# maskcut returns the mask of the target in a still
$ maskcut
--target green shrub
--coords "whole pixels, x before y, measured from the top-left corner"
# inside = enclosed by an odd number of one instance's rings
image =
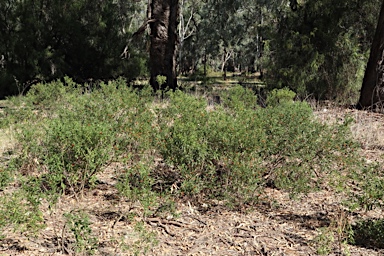
[[[96,237],[92,234],[92,230],[90,226],[91,225],[88,214],[82,211],[74,212],[65,213],[64,216],[66,220],[66,224],[72,233],[75,239],[75,242],[73,246],[76,253],[82,253],[88,255],[92,255],[96,253],[98,243]]]
[[[331,185],[338,186],[344,182],[343,173],[354,170],[355,165],[357,144],[350,139],[349,120],[344,123],[339,125],[329,126],[320,123],[314,119],[312,111],[307,103],[296,102],[289,104],[278,105],[274,107],[269,107],[260,110],[260,114],[259,121],[266,135],[266,139],[262,145],[260,154],[263,160],[263,165],[267,171],[263,176],[268,178],[267,183],[272,184],[279,188],[286,189],[294,194],[311,191],[320,188],[326,184]]]
[[[206,101],[202,98],[198,99],[192,96],[185,94],[180,91],[173,92],[168,92],[170,104],[165,108],[161,107],[157,109],[158,123],[158,131],[155,146],[164,159],[169,164],[174,166],[185,175],[191,177],[192,180],[197,178],[196,185],[198,185],[199,175],[195,175],[189,171],[193,170],[196,174],[200,173],[208,161],[209,153],[207,150],[207,144],[204,127],[206,122]]]
[[[348,203],[349,203],[351,208],[362,208],[366,210],[371,210],[377,207],[383,207],[384,193],[384,180],[383,175],[384,169],[380,164],[376,163],[362,165],[349,174],[349,179],[354,182],[351,185],[352,189],[350,190],[349,199]]]
[[[55,119],[48,123],[46,130],[46,135],[41,145],[44,145],[43,162],[49,169],[49,175],[47,176],[51,188],[59,187],[64,188],[68,186],[76,192],[81,191],[85,186],[89,186],[95,174],[113,158],[113,149],[115,136],[113,131],[111,131],[113,127],[107,123],[93,123],[80,121],[74,117],[72,118],[68,117]]]
[[[51,107],[56,106],[57,102],[58,102],[65,97],[68,96],[67,93],[70,93],[76,90],[76,87],[81,88],[81,86],[76,84],[72,79],[68,77],[64,77],[64,82],[59,80],[48,83],[40,83],[33,85],[26,95],[26,101],[33,104],[33,105],[37,105],[41,107]]]
[[[28,169],[26,186],[35,186],[29,193],[41,196],[49,194],[51,203],[62,193],[78,193],[93,183],[96,174],[113,161],[123,162],[127,166],[122,173],[118,173],[119,181],[117,186],[121,194],[133,200],[140,200],[148,211],[157,202],[160,192],[164,194],[177,191],[192,196],[219,198],[236,205],[255,202],[265,186],[272,186],[289,191],[292,195],[309,192],[326,185],[333,185],[338,189],[346,189],[346,180],[351,179],[354,168],[358,168],[355,143],[350,140],[348,118],[344,124],[329,126],[316,121],[308,104],[300,102],[293,102],[294,93],[287,89],[275,90],[268,96],[268,108],[258,108],[256,94],[239,86],[221,92],[222,104],[208,107],[206,98],[189,95],[179,91],[165,93],[165,99],[160,100],[154,96],[150,86],[138,91],[128,87],[125,80],[120,79],[107,83],[103,83],[94,91],[85,93],[76,89],[67,91],[53,102],[46,101],[44,109],[25,108],[32,117],[18,124],[19,140],[22,151],[12,164],[15,168]],[[170,173],[159,173],[153,161],[154,157],[163,159]],[[42,99],[36,91],[26,97]],[[75,83],[69,88],[79,88]],[[161,190],[155,189],[161,183]],[[343,173],[352,173],[349,177]]]
[[[33,167],[29,172],[36,171],[47,193],[55,197],[63,192],[80,193],[84,188],[91,185],[97,173],[110,162],[129,152],[135,154],[148,150],[150,134],[152,114],[146,106],[151,90],[146,88],[139,92],[127,87],[125,80],[121,79],[107,84],[102,83],[99,89],[91,93],[83,93],[77,90],[64,93],[60,98],[56,98],[55,107],[49,108],[54,102],[45,102],[48,108],[37,110],[35,115],[40,116],[39,122],[25,123],[20,124],[18,137],[23,153],[15,160],[20,167],[24,166]],[[27,99],[44,98],[36,91],[31,96],[27,94]],[[55,82],[44,89],[59,85]],[[72,84],[71,88],[78,88],[77,84]]]
[[[147,255],[149,250],[157,245],[158,245],[159,241],[157,240],[157,236],[155,232],[151,231],[149,231],[144,222],[140,221],[135,223],[133,233],[131,234],[134,239],[131,239],[130,243],[128,244],[123,243],[123,247],[126,251],[130,252],[130,255]]]
[[[371,247],[379,249],[384,249],[384,219],[378,220],[370,220],[360,221],[356,223],[356,224],[352,226],[353,234],[353,238],[350,243],[361,246],[367,247]]]
[[[156,81],[159,85],[160,86],[161,86],[167,82],[167,77],[162,75],[158,75],[157,77],[156,75]]]
[[[296,93],[295,93],[288,88],[284,88],[282,89],[274,89],[269,93],[267,98],[266,103],[269,106],[276,106],[280,104],[286,104],[293,103],[293,101],[296,95]]]
[[[182,192],[195,195],[203,193],[215,197],[223,197],[235,202],[240,202],[256,200],[260,189],[266,185],[272,185],[282,189],[286,189],[294,194],[311,191],[320,187],[327,181],[337,180],[342,183],[341,171],[352,167],[355,145],[349,138],[348,127],[348,122],[342,125],[328,126],[315,121],[311,108],[305,103],[280,104],[264,108],[256,108],[256,98],[252,93],[238,87],[225,93],[223,106],[217,106],[215,110],[209,111],[204,100],[178,92],[170,94],[169,107],[158,109],[160,127],[156,146],[167,163],[177,169],[182,177],[181,188]],[[292,92],[283,90],[281,94],[277,91],[272,97],[292,100]]]
[[[133,164],[130,168],[126,168],[123,173],[119,178],[119,181],[116,186],[120,194],[132,201],[140,201],[144,209],[144,215],[149,215],[154,212],[151,212],[159,202],[159,196],[156,191],[153,191],[152,187],[154,184],[154,180],[151,176],[151,165],[144,161],[140,161]]]
[[[34,195],[27,193],[23,190],[19,190],[15,192],[8,194],[3,194],[0,198],[0,231],[5,228],[9,227],[13,227],[13,229],[29,234],[34,234],[40,230],[44,227],[44,220],[41,212],[39,208],[40,202],[40,198]]]
[[[294,102],[295,93],[287,89],[275,90],[268,95],[266,108],[257,107],[257,96],[250,90],[237,86],[220,92],[221,105],[208,106],[206,98],[191,95],[178,91],[164,93],[165,98],[157,98],[149,86],[136,91],[122,79],[101,84],[94,90],[85,92],[76,84],[67,79],[67,83],[55,82],[46,86],[38,85],[24,98],[16,97],[9,100],[10,107],[5,110],[6,118],[5,126],[14,126],[18,142],[7,168],[0,171],[0,188],[6,189],[12,178],[20,187],[14,194],[5,194],[0,200],[0,228],[13,227],[20,230],[37,230],[42,227],[41,200],[47,200],[51,207],[63,193],[79,193],[94,184],[96,177],[108,164],[118,161],[116,173],[118,181],[116,187],[121,195],[132,201],[140,201],[146,216],[158,215],[172,209],[170,200],[185,195],[203,200],[211,198],[222,200],[230,206],[238,206],[257,203],[266,186],[289,191],[293,196],[327,187],[347,195],[351,205],[368,209],[382,206],[384,189],[383,170],[380,165],[368,165],[360,161],[357,144],[351,140],[349,125],[353,120],[347,117],[342,124],[327,125],[317,122],[309,105],[303,102]],[[96,251],[97,242],[91,234],[88,216],[76,211],[65,216],[76,241],[74,248],[80,253],[92,253]],[[320,252],[327,253],[333,243],[334,231],[331,227],[319,236]],[[143,242],[147,245],[153,244],[154,236],[143,231]],[[365,236],[360,229],[355,229],[355,238],[363,240]],[[381,232],[379,223],[370,229],[372,234]],[[341,228],[337,227],[337,235],[343,238]],[[140,251],[141,242],[136,245],[135,250]]]
[[[9,168],[7,168],[1,164],[0,165],[0,191],[2,190],[13,180],[12,173]]]
[[[257,106],[257,96],[253,93],[251,89],[243,88],[244,87],[238,85],[228,90],[221,93],[220,95],[223,102],[224,107],[232,110],[241,112],[242,111],[246,109],[255,109]]]

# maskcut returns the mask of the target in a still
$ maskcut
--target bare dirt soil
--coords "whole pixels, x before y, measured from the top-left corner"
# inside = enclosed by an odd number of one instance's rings
[[[190,202],[188,200],[177,202],[176,209],[177,216],[166,216],[153,218],[145,217],[139,204],[130,202],[118,196],[118,191],[113,187],[116,182],[112,165],[98,176],[99,183],[94,189],[88,190],[81,196],[62,197],[52,210],[44,202],[44,217],[46,226],[37,236],[27,236],[7,229],[3,234],[6,238],[0,241],[0,255],[82,255],[73,251],[74,238],[66,224],[63,214],[71,211],[82,210],[89,214],[93,235],[98,241],[95,255],[145,255],[181,255],[317,255],[317,250],[322,246],[331,250],[325,255],[384,255],[384,250],[347,245],[340,243],[341,237],[333,237],[333,242],[325,231],[327,227],[343,227],[347,221],[353,222],[356,217],[378,218],[384,215],[380,210],[362,212],[346,213],[341,206],[342,198],[336,197],[332,191],[325,190],[309,194],[295,200],[290,199],[287,193],[275,189],[265,188],[265,196],[270,198],[256,207],[232,211],[226,208],[218,201],[211,201],[202,203]],[[362,145],[362,154],[370,161],[382,161],[384,153],[384,115],[347,109],[331,109],[324,107],[316,111],[317,118],[326,122],[338,122],[343,120],[346,114],[356,119],[352,129],[353,135]],[[141,228],[136,223],[145,223]]]

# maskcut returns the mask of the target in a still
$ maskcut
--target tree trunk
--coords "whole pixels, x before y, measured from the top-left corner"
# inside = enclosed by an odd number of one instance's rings
[[[151,35],[150,60],[150,83],[154,90],[172,89],[176,89],[177,85],[176,66],[176,62],[177,26],[179,10],[179,0],[152,0],[150,7],[151,9],[151,18],[152,22],[150,23]],[[163,84],[157,83],[162,79],[157,79],[158,76],[165,76],[167,81]]]
[[[383,53],[384,49],[384,0],[383,0],[380,13],[375,35],[372,44],[370,54],[365,73],[361,90],[360,94],[360,98],[357,107],[361,109],[362,108],[373,107],[382,101],[384,98],[383,86],[384,82],[383,78],[384,64],[384,57]]]
[[[204,52],[204,57],[203,61],[204,67],[204,77],[208,76],[207,75],[207,58],[206,49]]]

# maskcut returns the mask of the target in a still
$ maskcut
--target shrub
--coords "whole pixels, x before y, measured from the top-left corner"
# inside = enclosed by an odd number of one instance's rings
[[[222,98],[224,108],[231,109],[240,112],[246,109],[256,109],[257,107],[257,96],[253,93],[251,89],[244,88],[240,86],[236,86],[228,90],[221,93],[221,100]]]
[[[40,198],[34,195],[31,195],[22,189],[9,194],[3,194],[0,198],[0,231],[5,228],[9,227],[13,227],[14,230],[18,230],[24,233],[33,234],[40,230],[44,227],[44,220],[41,212],[39,208]]]
[[[68,186],[73,189],[74,192],[78,192],[90,184],[95,174],[113,158],[114,134],[112,130],[113,127],[107,123],[93,123],[80,121],[74,117],[68,117],[55,119],[48,123],[46,130],[46,135],[42,142],[44,152],[42,152],[44,156],[42,160],[49,170],[48,180],[52,190],[57,187],[64,188]]]
[[[158,109],[160,128],[156,145],[166,162],[178,170],[182,178],[181,187],[182,192],[194,195],[203,193],[215,197],[223,197],[235,202],[240,202],[257,200],[258,190],[266,185],[272,185],[282,189],[287,189],[294,194],[311,191],[320,187],[331,176],[335,177],[339,175],[340,171],[351,167],[355,145],[348,137],[348,122],[342,125],[326,126],[314,120],[311,108],[305,103],[294,103],[273,105],[264,109],[256,107],[256,98],[252,93],[237,87],[224,93],[222,106],[218,106],[212,111],[207,110],[206,102],[200,98],[196,98],[179,92],[171,93],[168,108]],[[272,97],[292,100],[293,93],[287,90],[282,93],[276,92]],[[336,180],[340,180],[343,176],[339,176]]]
[[[56,98],[56,102],[43,100],[45,107],[36,110],[25,108],[35,118],[20,123],[18,127],[21,153],[14,161],[13,165],[20,168],[28,178],[26,185],[37,187],[29,193],[49,195],[51,203],[62,193],[78,193],[93,183],[96,174],[113,161],[120,161],[127,165],[119,177],[118,188],[121,194],[133,200],[140,200],[148,210],[159,199],[159,191],[166,193],[178,191],[179,195],[186,194],[193,196],[224,199],[229,203],[237,205],[255,202],[265,186],[271,186],[290,191],[292,195],[309,192],[322,187],[326,183],[345,190],[345,180],[351,178],[345,174],[357,167],[355,151],[356,145],[350,139],[348,126],[351,120],[339,125],[327,126],[316,121],[308,104],[300,102],[293,102],[294,93],[286,89],[272,91],[268,98],[268,108],[257,107],[257,98],[252,91],[236,86],[220,93],[221,104],[208,108],[206,98],[189,95],[179,91],[167,92],[164,99],[154,98],[152,89],[148,87],[138,91],[126,86],[123,78],[112,82],[100,84],[99,88],[91,92],[82,92],[75,83],[70,86],[71,90]],[[154,156],[163,158],[170,173],[158,173],[153,160]],[[27,96],[27,100],[42,99],[37,92]],[[154,189],[161,183],[161,190]],[[49,94],[41,90],[42,95]]]
[[[340,125],[328,126],[320,123],[314,120],[312,112],[307,103],[297,103],[274,106],[262,110],[263,116],[260,121],[263,125],[263,129],[266,133],[267,138],[263,150],[262,155],[263,159],[267,159],[265,166],[271,170],[267,176],[273,177],[274,185],[280,188],[284,188],[294,192],[305,192],[319,187],[323,183],[323,179],[332,175],[339,175],[340,171],[344,169],[352,168],[352,163],[355,156],[354,151],[357,145],[350,140],[348,127],[349,123],[348,121]]]
[[[77,87],[81,88],[81,86],[74,83],[72,79],[68,77],[64,77],[64,82],[59,80],[48,83],[40,83],[33,85],[26,95],[26,102],[34,104],[32,105],[37,105],[41,107],[52,107],[56,106],[56,103],[62,99],[67,96],[69,96],[65,94],[75,91]]]
[[[12,180],[11,174],[9,170],[0,166],[0,191],[6,187]]]
[[[27,123],[21,123],[18,136],[22,149],[22,154],[15,160],[20,167],[27,167],[29,173],[36,172],[45,191],[54,197],[64,192],[78,193],[88,186],[92,185],[95,175],[106,165],[128,151],[135,154],[146,150],[150,143],[148,133],[151,127],[150,120],[153,116],[145,105],[152,91],[144,88],[140,93],[126,86],[126,82],[121,79],[107,84],[102,83],[99,89],[91,93],[84,93],[80,90],[70,90],[57,97],[55,102],[49,100],[44,96],[50,94],[52,87],[59,87],[63,90],[64,84],[54,82],[46,87],[42,87],[27,96],[27,101],[33,101],[37,98],[42,100],[46,108],[37,110],[35,115],[40,116],[39,122]],[[70,88],[76,88],[79,86],[73,83]],[[34,178],[32,182],[37,182]]]
[[[92,234],[92,230],[90,226],[89,215],[82,211],[78,211],[74,212],[65,213],[64,216],[66,220],[66,224],[72,233],[75,239],[75,242],[73,246],[76,253],[81,253],[87,255],[92,255],[96,252],[97,246],[97,238]]]
[[[119,177],[119,181],[116,186],[120,194],[132,201],[140,201],[144,209],[144,215],[148,215],[153,214],[152,210],[157,205],[161,204],[159,196],[157,192],[153,190],[154,180],[151,174],[152,170],[151,165],[149,162],[143,160],[133,163],[129,168],[125,168],[121,176]]]
[[[288,88],[285,88],[281,89],[273,89],[269,94],[267,98],[266,102],[268,106],[276,106],[280,104],[286,104],[293,103],[294,98],[296,95],[295,93]]]
[[[379,163],[366,164],[363,162],[359,167],[349,174],[349,179],[352,181],[350,185],[351,189],[349,192],[349,203],[351,208],[362,208],[366,210],[371,210],[376,207],[383,207],[384,191],[384,187],[383,168]]]
[[[384,249],[384,222],[383,218],[378,220],[370,220],[360,221],[356,223],[356,224],[352,226],[353,234],[353,239],[351,239],[350,243],[361,246],[368,247],[372,247],[380,249]]]

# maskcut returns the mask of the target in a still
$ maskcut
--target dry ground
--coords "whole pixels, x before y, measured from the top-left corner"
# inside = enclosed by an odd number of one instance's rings
[[[70,245],[74,240],[65,224],[63,213],[78,210],[82,210],[89,213],[93,235],[98,239],[98,249],[95,255],[134,255],[135,251],[140,256],[148,246],[147,255],[315,255],[319,245],[314,242],[320,236],[322,228],[330,226],[339,227],[345,224],[345,220],[353,221],[357,214],[361,217],[382,217],[382,211],[359,212],[347,216],[340,206],[341,198],[336,198],[331,191],[322,191],[308,195],[296,200],[291,200],[288,194],[274,189],[265,189],[265,195],[272,200],[255,208],[238,211],[231,211],[223,207],[221,202],[213,201],[194,205],[187,200],[178,202],[176,209],[177,216],[165,216],[161,218],[144,218],[140,205],[120,199],[115,188],[114,167],[110,167],[98,177],[100,182],[94,189],[85,191],[84,195],[79,197],[62,197],[53,210],[45,205],[44,216],[46,227],[35,237],[30,237],[7,230],[4,234],[7,238],[0,241],[0,255],[74,255]],[[363,149],[362,153],[370,161],[382,161],[384,152],[384,115],[353,110],[321,107],[316,113],[319,119],[328,122],[341,121],[346,114],[351,115],[356,121],[352,129],[355,138],[360,141]],[[340,244],[336,236],[330,247],[332,251],[327,255],[342,255],[348,252],[352,255],[384,255],[384,250],[372,249]],[[0,151],[4,151],[12,142],[12,133],[1,133],[0,138],[1,145]],[[323,244],[325,247],[329,235],[323,233]],[[137,229],[137,223],[144,223],[144,229]],[[157,245],[153,244],[152,236],[156,234]]]

